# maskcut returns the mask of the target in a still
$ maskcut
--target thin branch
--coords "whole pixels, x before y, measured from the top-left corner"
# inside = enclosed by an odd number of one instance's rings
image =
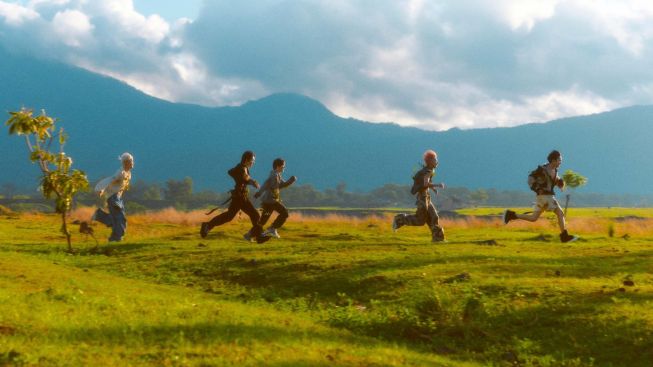
[[[33,152],[34,151],[33,147],[29,138],[29,135],[25,135],[26,142],[29,150],[31,151],[29,152]]]
[[[39,160],[40,164],[41,164],[41,168],[42,172],[46,173],[50,173],[49,167],[47,165],[44,160]]]
[[[49,151],[54,137],[52,136],[50,136],[50,137],[47,144],[47,150]]]

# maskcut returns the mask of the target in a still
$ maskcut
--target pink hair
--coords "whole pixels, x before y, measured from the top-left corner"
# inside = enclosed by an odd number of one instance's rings
[[[437,154],[435,151],[431,150],[426,150],[423,156],[423,158],[425,161],[431,159],[437,159]]]

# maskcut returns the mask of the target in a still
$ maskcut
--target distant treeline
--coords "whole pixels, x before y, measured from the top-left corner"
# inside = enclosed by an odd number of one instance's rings
[[[283,190],[281,195],[285,204],[290,207],[330,207],[353,208],[405,208],[414,206],[415,199],[410,193],[410,185],[387,184],[367,192],[349,192],[345,183],[341,183],[334,188],[319,190],[310,184],[294,185]],[[125,195],[128,208],[131,213],[149,209],[158,209],[172,206],[181,209],[195,209],[216,206],[229,198],[229,191],[219,192],[209,190],[197,191],[193,190],[193,180],[188,177],[181,180],[169,180],[163,184],[146,182],[141,180],[135,181]],[[531,206],[534,198],[531,191],[501,191],[494,189],[480,189],[472,190],[461,187],[448,187],[432,197],[439,209],[446,210],[478,206],[495,206],[502,207]],[[620,195],[581,193],[572,193],[570,207],[653,207],[653,196],[633,195],[624,194]],[[40,194],[35,192],[28,194],[10,184],[2,184],[0,188],[0,204],[15,210],[48,210],[50,203],[43,200]],[[77,203],[87,205],[102,204],[92,192],[78,194]],[[565,193],[560,193],[557,199],[564,205]]]

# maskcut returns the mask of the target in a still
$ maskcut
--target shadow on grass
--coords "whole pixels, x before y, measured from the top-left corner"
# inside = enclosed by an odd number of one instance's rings
[[[108,244],[81,246],[73,244],[73,248],[72,255],[86,256],[99,255],[111,256],[120,254],[124,254],[134,252],[145,249],[150,249],[158,247],[171,247],[167,244],[155,243],[135,243],[123,242],[117,243],[113,242]],[[35,255],[45,255],[69,253],[65,244],[60,245],[25,243],[12,244],[0,246],[0,251],[14,252]]]
[[[262,297],[268,300],[274,300],[279,298],[312,297],[316,295],[321,298],[335,300],[341,292],[356,299],[365,300],[372,298],[379,299],[393,289],[404,285],[404,280],[387,277],[376,273],[388,270],[400,270],[407,271],[414,268],[426,266],[434,263],[433,259],[423,258],[394,259],[379,261],[365,261],[357,263],[352,263],[319,265],[306,262],[299,262],[287,264],[281,264],[274,260],[255,261],[242,258],[218,263],[205,264],[202,268],[207,270],[194,275],[205,278],[214,279],[218,278],[259,291]]]
[[[508,365],[615,366],[650,366],[653,359],[653,332],[646,322],[621,316],[610,317],[605,308],[615,303],[615,294],[601,294],[601,295],[565,297],[557,302],[514,310],[508,309],[491,315],[483,309],[483,303],[479,301],[461,300],[456,314],[443,315],[448,310],[416,308],[411,312],[398,312],[390,317],[375,316],[347,318],[337,318],[331,321],[332,325],[347,329],[357,334],[375,337],[384,340],[406,343],[413,348],[427,348],[437,353],[493,365],[503,361]],[[653,295],[632,294],[617,296],[621,301],[645,304],[653,300]],[[474,304],[475,309],[470,311],[470,304]],[[605,318],[596,316],[605,313]]]
[[[365,340],[350,334],[334,332],[330,334],[324,331],[305,331],[265,325],[247,325],[236,323],[219,322],[213,323],[201,322],[196,324],[184,325],[149,325],[137,326],[131,325],[107,326],[84,328],[63,328],[56,330],[50,330],[47,337],[65,340],[72,342],[95,342],[122,345],[126,343],[140,343],[146,345],[153,345],[172,346],[190,342],[194,345],[210,345],[216,343],[228,343],[237,342],[245,344],[249,341],[272,342],[292,342],[313,340],[328,342],[340,341],[352,345],[368,345],[375,342],[373,339]]]
[[[388,271],[400,271],[404,272],[430,265],[444,264],[456,267],[457,263],[461,272],[466,271],[474,273],[470,268],[489,267],[488,272],[499,267],[512,269],[517,274],[538,274],[542,277],[555,274],[575,278],[608,277],[624,273],[635,274],[650,272],[650,259],[653,255],[653,250],[627,256],[588,256],[547,258],[541,259],[524,256],[473,255],[457,256],[441,256],[397,257],[373,261],[327,264],[300,262],[288,264],[273,260],[240,259],[218,262],[207,262],[198,267],[203,270],[193,274],[200,278],[221,279],[247,287],[261,290],[266,297],[300,297],[317,294],[326,298],[332,298],[339,293],[344,293],[355,298],[374,298],[377,293],[390,291],[395,287],[401,287],[410,279],[392,278],[377,274]]]
[[[211,347],[217,344],[235,344],[246,346],[254,341],[265,345],[265,349],[271,345],[288,346],[293,352],[286,361],[266,363],[265,366],[329,366],[338,365],[339,355],[346,356],[350,354],[341,347],[368,348],[372,354],[375,347],[383,347],[379,340],[325,328],[318,330],[300,330],[289,327],[280,327],[265,325],[247,325],[236,323],[219,322],[213,323],[201,322],[195,324],[183,325],[108,326],[85,328],[64,328],[50,330],[46,337],[75,344],[79,343],[123,346],[127,344],[136,349],[140,346],[159,346],[172,351],[175,347],[183,348],[191,343],[195,349],[198,346]],[[311,343],[325,350],[324,362],[307,359],[295,354],[297,346],[304,348]],[[421,358],[415,355],[412,360],[419,365]],[[284,350],[276,347],[271,348],[277,353]],[[423,360],[427,365],[433,362]],[[365,357],[361,357],[360,365]],[[195,354],[201,358],[202,354]]]
[[[483,327],[490,335],[494,334],[491,343],[501,343],[509,340],[513,348],[509,351],[519,359],[519,354],[529,352],[521,342],[528,340],[533,342],[531,353],[552,355],[558,361],[573,358],[579,358],[586,363],[591,361],[600,366],[651,366],[653,359],[653,343],[651,327],[641,320],[630,319],[622,315],[612,317],[606,310],[617,302],[631,302],[643,305],[653,300],[653,295],[645,295],[633,293],[618,295],[607,293],[587,296],[565,297],[564,302],[547,305],[541,305],[505,313],[479,320],[479,326]],[[603,312],[606,317],[595,317]]]
[[[533,258],[527,254],[502,256],[498,254],[474,255],[421,254],[417,256],[396,252],[383,259],[357,261],[345,258],[342,262],[325,261],[316,257],[298,258],[294,256],[267,258],[256,252],[258,259],[241,257],[239,252],[209,252],[186,247],[181,251],[165,251],[155,254],[136,255],[134,252],[147,247],[167,249],[169,244],[138,244],[121,244],[105,246],[110,252],[122,254],[130,252],[133,256],[118,261],[135,264],[157,261],[158,274],[177,274],[183,283],[206,284],[216,280],[221,280],[251,289],[259,296],[269,301],[302,297],[317,297],[322,300],[336,301],[340,292],[360,302],[397,298],[397,292],[409,286],[407,282],[413,281],[414,274],[402,274],[422,267],[444,265],[459,272],[469,272],[473,281],[478,273],[508,272],[516,276],[539,277],[552,279],[569,278],[605,278],[621,274],[641,274],[650,272],[650,260],[653,256],[653,250],[627,254],[563,257]],[[111,263],[95,265],[100,268],[113,268]],[[386,272],[398,272],[393,276],[385,276]],[[197,255],[189,261],[189,254]]]

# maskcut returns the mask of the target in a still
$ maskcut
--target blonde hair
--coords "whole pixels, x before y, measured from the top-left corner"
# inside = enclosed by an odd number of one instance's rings
[[[126,161],[128,160],[133,162],[134,160],[133,156],[130,153],[126,152],[122,154],[121,154],[118,159],[122,162]]]

